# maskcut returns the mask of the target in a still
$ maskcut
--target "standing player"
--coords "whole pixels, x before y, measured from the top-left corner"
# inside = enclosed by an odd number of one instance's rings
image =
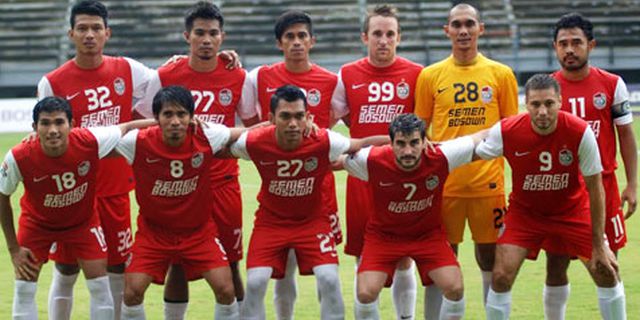
[[[342,118],[349,127],[351,137],[357,138],[388,133],[388,124],[399,114],[413,112],[414,102],[415,82],[423,67],[396,55],[396,49],[401,40],[400,27],[395,6],[381,5],[374,8],[365,18],[361,36],[362,42],[367,46],[368,56],[342,66],[338,76],[339,80],[332,103],[336,117]],[[373,202],[367,182],[348,176],[347,181],[346,212],[347,222],[347,237],[345,252],[357,258],[361,257],[366,222],[373,209]],[[416,282],[411,260],[405,258],[399,264],[394,276],[392,287],[394,304],[396,308],[397,319],[413,319],[415,309],[416,291]]]
[[[217,55],[225,35],[223,29],[224,19],[217,5],[202,1],[194,5],[186,14],[184,36],[190,47],[188,59],[181,59],[174,63],[161,67],[150,80],[145,97],[136,107],[136,111],[148,118],[153,117],[151,106],[154,95],[163,87],[174,85],[180,85],[190,90],[195,100],[195,116],[206,122],[222,124],[228,127],[234,127],[236,112],[247,127],[260,121],[255,106],[253,87],[246,76],[245,70],[239,68],[229,69],[225,68],[225,62]],[[211,187],[211,198],[213,202],[213,216],[219,231],[219,238],[224,248],[231,267],[237,301],[242,302],[244,295],[244,290],[237,262],[242,259],[242,202],[238,178],[239,170],[236,159],[214,159],[210,171]],[[170,269],[165,290],[165,317],[169,319],[183,319],[188,301],[188,287],[181,268],[177,265]]]
[[[602,166],[594,133],[586,122],[566,112],[559,112],[561,103],[559,84],[547,74],[533,75],[525,85],[526,102],[528,113],[502,120],[491,128],[489,135],[475,150],[482,159],[490,159],[505,155],[512,169],[512,180],[513,190],[510,196],[509,214],[506,218],[504,233],[499,237],[491,289],[487,297],[486,310],[488,320],[508,319],[511,307],[511,288],[520,267],[525,258],[535,259],[541,248],[548,250],[545,244],[553,242],[556,254],[580,257],[587,267],[597,286],[600,308],[603,319],[626,319],[624,290],[616,276],[617,263],[615,257],[604,241],[604,193],[601,174]]]
[[[243,129],[230,129],[222,125],[211,124],[204,128],[196,127],[194,131],[190,125],[194,112],[194,102],[191,93],[183,87],[172,86],[161,89],[154,98],[152,109],[159,126],[127,134],[118,145],[117,149],[132,166],[136,181],[136,198],[139,205],[138,228],[132,254],[131,264],[127,267],[123,311],[123,319],[144,319],[143,295],[151,282],[163,284],[169,264],[180,264],[188,281],[204,277],[214,292],[217,303],[215,307],[216,319],[237,319],[238,312],[231,272],[225,252],[217,237],[217,229],[211,215],[212,210],[210,168],[214,155],[228,143],[236,140]]]
[[[373,194],[374,209],[367,225],[362,260],[358,272],[357,286],[358,290],[355,311],[355,319],[380,319],[375,301],[384,285],[392,279],[398,261],[404,257],[410,257],[416,261],[423,284],[434,283],[444,291],[444,303],[441,311],[442,319],[461,319],[464,315],[463,283],[461,271],[444,232],[440,212],[444,183],[450,171],[472,159],[474,147],[487,131],[445,143],[426,153],[425,123],[413,114],[404,114],[395,118],[388,128],[392,146],[366,148],[343,160],[344,167],[349,173],[369,183]]]
[[[633,118],[629,105],[629,97],[626,85],[622,78],[603,70],[589,65],[589,54],[596,44],[593,34],[593,25],[589,20],[576,13],[564,15],[556,24],[554,35],[554,46],[557,58],[562,68],[552,75],[560,84],[562,95],[562,110],[569,112],[587,121],[593,130],[598,142],[603,168],[602,178],[605,192],[605,230],[609,246],[615,254],[625,245],[627,239],[624,219],[629,217],[635,210],[637,201],[636,197],[637,187],[637,148],[632,125]],[[570,290],[566,272],[570,261],[569,257],[554,255],[551,248],[547,254],[547,276],[544,292],[545,315],[549,319],[563,319]],[[615,133],[617,130],[626,176],[627,186],[622,193],[622,202],[618,189],[615,172],[617,166]],[[626,201],[627,205],[626,217],[623,213],[622,207]]]
[[[303,12],[291,10],[284,13],[277,18],[274,29],[277,47],[283,52],[284,61],[270,65],[260,66],[251,71],[249,75],[256,91],[257,106],[263,120],[267,120],[267,116],[270,112],[270,104],[271,98],[276,89],[287,84],[295,85],[305,92],[309,106],[309,111],[314,122],[321,128],[330,128],[336,123],[331,111],[331,98],[335,91],[337,80],[336,75],[313,63],[310,58],[309,53],[316,40],[313,34],[312,21],[309,15]],[[288,319],[292,317],[294,303],[297,295],[296,291],[295,272],[296,265],[295,256],[291,251],[284,279],[276,281],[274,288],[274,300],[276,312],[278,319]],[[325,179],[323,191],[327,212],[332,222],[332,231],[338,243],[342,241],[335,190],[335,183],[333,173],[329,172]]]
[[[443,27],[452,44],[452,55],[444,60],[425,68],[419,76],[416,91],[416,114],[426,120],[427,126],[431,125],[431,138],[436,141],[442,141],[468,134],[490,127],[502,118],[516,114],[518,105],[517,82],[511,69],[507,66],[484,57],[478,50],[478,38],[484,31],[484,25],[481,21],[477,9],[467,4],[458,4],[450,10],[447,24]],[[442,210],[444,223],[449,240],[456,252],[458,244],[462,242],[466,220],[468,220],[475,246],[476,260],[481,270],[485,301],[490,284],[494,258],[495,244],[505,214],[504,183],[503,173],[504,169],[503,158],[490,161],[478,161],[460,168],[451,173],[445,187]],[[429,310],[436,312],[438,304],[437,291],[429,290],[427,304],[435,305],[435,309]]]
[[[303,275],[315,274],[320,297],[321,319],[344,319],[344,310],[338,273],[338,261],[334,236],[331,230],[331,221],[324,210],[325,204],[321,190],[325,176],[330,169],[330,162],[334,161],[343,153],[357,151],[364,143],[386,141],[378,137],[367,139],[351,140],[328,130],[320,129],[318,133],[304,138],[302,133],[307,129],[310,114],[304,92],[295,86],[287,85],[277,89],[271,100],[270,121],[275,125],[245,133],[230,147],[234,156],[253,161],[262,179],[262,184],[258,199],[260,205],[257,212],[247,258],[247,291],[241,314],[241,319],[264,319],[264,295],[270,278],[283,278],[289,253],[293,249]]]
[[[72,7],[70,21],[71,27],[68,34],[76,49],[76,56],[42,78],[38,86],[38,99],[54,95],[66,98],[71,105],[76,126],[84,128],[118,124],[131,120],[133,100],[142,97],[151,71],[138,62],[127,58],[106,56],[103,52],[104,47],[111,34],[107,19],[108,13],[106,7],[98,1],[89,0],[79,2]],[[121,156],[99,161],[96,206],[105,235],[108,247],[108,274],[115,307],[115,316],[119,319],[119,310],[124,284],[124,265],[128,258],[132,242],[130,223],[130,208],[128,192],[133,188],[132,171]],[[73,257],[64,246],[54,246],[58,250],[52,254],[52,260],[57,261],[49,296],[49,311],[54,319],[69,319],[71,310],[73,287],[79,270]]]
[[[99,219],[94,208],[98,161],[110,153],[117,144],[121,135],[137,125],[132,123],[101,128],[71,129],[73,121],[71,107],[63,98],[49,97],[38,102],[33,111],[33,125],[37,138],[18,145],[8,152],[0,170],[0,220],[16,275],[13,311],[13,319],[37,319],[37,308],[35,300],[36,285],[42,265],[47,261],[49,249],[55,241],[68,246],[69,253],[82,268],[90,294],[90,319],[114,319],[113,303],[106,274],[107,249]],[[10,196],[17,188],[20,181],[24,184],[24,194],[20,202],[21,212],[17,237],[15,232]],[[147,125],[152,122],[144,121]]]

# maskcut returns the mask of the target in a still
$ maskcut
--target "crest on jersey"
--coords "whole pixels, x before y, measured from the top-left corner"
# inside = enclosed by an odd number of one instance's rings
[[[233,95],[231,90],[226,88],[223,88],[219,93],[219,100],[221,105],[224,106],[229,106],[231,103],[233,99]]]
[[[481,89],[481,97],[483,102],[485,103],[489,103],[492,101],[493,95],[493,90],[490,86],[486,86]]]
[[[306,159],[304,163],[304,167],[305,171],[310,172],[316,170],[318,166],[318,159],[315,157],[311,157],[307,159]]]
[[[410,88],[409,84],[403,81],[396,85],[396,93],[399,98],[404,99],[408,98],[410,93]]]
[[[7,174],[9,168],[6,162],[3,161],[3,162],[0,168],[0,174],[1,176],[6,178],[8,176],[8,172]]]
[[[119,77],[114,80],[114,88],[115,92],[119,95],[123,95],[125,92],[126,87],[125,82],[122,78]]]
[[[593,97],[593,105],[598,109],[604,109],[607,103],[607,98],[605,94],[601,92],[597,92]]]
[[[81,176],[86,176],[88,173],[90,169],[90,162],[85,160],[78,165],[78,175]]]
[[[307,93],[307,101],[310,106],[314,106],[314,107],[319,105],[321,100],[321,92],[317,89],[313,88],[315,89],[310,89]]]
[[[201,152],[197,152],[199,153],[194,154],[191,159],[191,164],[193,168],[199,168],[202,164],[204,160],[204,154]]]
[[[439,183],[439,179],[437,175],[433,175],[428,176],[425,182],[425,184],[426,188],[430,191],[432,191],[438,187]]]
[[[571,151],[565,148],[559,151],[559,161],[562,165],[567,166],[569,166],[573,161],[573,155]]]

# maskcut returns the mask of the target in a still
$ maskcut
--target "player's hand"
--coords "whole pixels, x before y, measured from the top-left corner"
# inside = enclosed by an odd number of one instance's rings
[[[23,279],[29,281],[35,281],[37,278],[40,269],[40,265],[37,260],[37,259],[30,249],[22,247],[20,247],[16,252],[12,252],[11,255],[12,262],[14,266],[15,273],[18,279]]]
[[[174,55],[165,62],[160,66],[164,66],[172,64],[184,59],[188,58],[188,56],[186,55]]]
[[[435,143],[425,138],[426,147],[425,148],[425,153],[431,152],[435,152],[436,151],[435,147]]]
[[[303,134],[306,138],[307,137],[314,135],[317,135],[320,129],[318,125],[313,121],[312,117],[308,117],[307,119],[306,128]]]
[[[34,141],[37,139],[37,135],[36,132],[32,132],[23,138],[21,142],[24,143]]]
[[[224,66],[228,69],[242,68],[242,64],[239,56],[235,50],[224,50],[220,52],[219,51],[218,56],[223,60],[228,63]]]
[[[589,262],[589,267],[593,274],[597,274],[595,273],[615,275],[618,271],[618,263],[615,256],[608,246],[609,245],[601,244],[603,245],[593,247],[591,260]]]
[[[194,116],[191,121],[191,124],[193,128],[193,133],[195,134],[197,131],[198,127],[200,127],[204,129],[209,128],[209,124],[208,123],[203,121],[197,117],[195,116]]]
[[[624,209],[625,203],[627,204],[627,209],[624,216],[625,220],[631,217],[635,211],[637,206],[637,193],[635,189],[631,187],[631,189],[628,185],[623,191],[621,194],[621,209]]]

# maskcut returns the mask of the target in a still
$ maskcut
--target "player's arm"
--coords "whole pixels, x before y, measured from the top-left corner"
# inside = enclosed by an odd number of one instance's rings
[[[344,83],[342,79],[342,69],[338,73],[338,78],[337,83],[332,96],[331,103],[331,118],[330,129],[340,119],[348,126],[346,127],[350,127],[350,110],[347,102],[346,95],[346,91]]]
[[[417,79],[416,84],[416,89],[414,97],[415,101],[415,114],[419,117],[425,121],[426,127],[428,129],[430,125],[432,118],[435,101],[434,100],[433,91],[431,87],[431,83],[428,77],[427,67],[420,72],[420,73]]]
[[[241,120],[245,127],[250,127],[259,123],[260,121],[260,116],[258,112],[256,107],[257,95],[257,91],[255,86],[253,82],[256,81],[256,74],[249,75],[249,73],[243,70],[245,74],[240,99],[236,108],[236,112]]]
[[[500,119],[504,118],[518,114],[518,88],[517,81],[513,72],[510,68],[505,68],[503,75],[500,78],[500,89],[498,97],[498,104],[500,112]]]
[[[144,92],[141,97],[136,103],[134,107],[134,118],[140,119],[145,118],[153,118],[152,105],[154,97],[157,93],[162,87],[158,72],[156,71],[151,71],[151,75],[145,88]]]
[[[151,118],[152,119],[146,119],[134,120],[120,124],[118,126],[120,130],[122,136],[126,135],[129,131],[136,129],[141,129],[157,124],[157,122],[155,119]]]
[[[368,147],[362,149],[359,151],[350,155],[341,155],[338,160],[332,163],[332,168],[335,170],[346,170],[350,175],[355,177],[365,182],[369,180],[368,169],[368,157],[372,147]]]
[[[611,109],[612,118],[616,126],[620,148],[620,152],[624,166],[627,185],[621,194],[622,207],[627,202],[627,209],[625,215],[625,219],[629,218],[635,211],[637,203],[637,157],[637,145],[632,123],[633,117],[629,103],[629,95],[624,81],[619,77],[614,94],[614,100]]]
[[[370,146],[379,146],[389,144],[391,141],[389,135],[374,135],[376,136],[371,136],[359,139],[350,139],[350,146],[346,153],[352,153],[356,152],[365,147]]]
[[[471,136],[476,144],[473,160],[479,159],[490,160],[502,156],[504,150],[501,126],[501,122],[498,122],[487,131],[483,130],[475,133]]]

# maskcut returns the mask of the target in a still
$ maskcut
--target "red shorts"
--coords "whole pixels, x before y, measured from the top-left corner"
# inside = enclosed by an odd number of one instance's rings
[[[242,202],[240,186],[237,176],[232,179],[218,183],[212,184],[212,192],[211,194],[213,206],[213,218],[218,228],[218,237],[226,252],[229,262],[236,262],[242,259],[243,254],[242,237]]]
[[[330,226],[325,219],[321,219],[298,225],[279,226],[271,224],[259,223],[254,226],[249,246],[247,261],[247,269],[258,267],[273,267],[272,279],[280,279],[284,277],[289,249],[295,250],[299,270],[301,275],[311,275],[315,266],[326,264],[339,264],[333,235],[330,231]]]
[[[605,233],[607,236],[608,243],[611,250],[615,252],[624,247],[627,241],[626,227],[625,223],[624,214],[621,205],[620,193],[618,188],[618,184],[614,173],[610,174],[602,175],[603,181],[603,185],[605,192]]]
[[[31,250],[39,261],[43,263],[47,261],[51,250],[55,252],[59,246],[65,246],[67,249],[67,255],[72,259],[72,264],[76,264],[78,259],[85,260],[107,259],[107,246],[105,242],[104,235],[97,216],[83,225],[71,229],[59,230],[52,230],[40,227],[28,222],[21,216],[18,229],[17,238],[19,245],[27,248]]]
[[[327,213],[331,222],[331,232],[333,233],[336,245],[342,244],[343,238],[339,218],[337,202],[335,184],[335,177],[333,172],[329,172],[326,176],[323,182],[323,198],[322,203],[327,204],[326,207],[328,209]]]
[[[150,275],[155,284],[164,284],[167,270],[171,264],[181,264],[189,281],[201,278],[204,272],[220,267],[228,267],[229,263],[220,242],[215,236],[215,225],[211,223],[199,229],[186,232],[177,233],[164,228],[152,227],[145,225],[140,218],[133,247],[131,263],[126,267],[126,273],[144,273]]]
[[[403,257],[411,257],[416,263],[423,285],[431,285],[433,282],[429,276],[429,272],[435,269],[446,266],[459,266],[455,255],[448,241],[444,232],[436,231],[430,233],[425,237],[419,240],[410,241],[406,240],[387,240],[373,234],[367,234],[362,254],[362,259],[358,269],[358,273],[366,271],[379,271],[387,273],[387,279],[385,286],[391,286],[397,264]]]
[[[354,256],[361,256],[364,242],[365,228],[371,212],[375,211],[373,204],[373,200],[367,183],[349,175],[347,179],[346,200],[346,216],[347,238],[345,249],[346,254]]]
[[[531,214],[522,209],[511,206],[505,220],[503,233],[498,239],[498,244],[510,244],[519,246],[529,250],[527,258],[535,260],[540,250],[543,249],[548,252],[558,255],[568,255],[574,257],[581,257],[587,259],[591,259],[592,245],[591,224],[589,216],[589,212],[584,213],[587,219],[576,219],[575,217],[570,220],[559,217],[550,218]]]
[[[130,205],[129,194],[121,194],[105,197],[96,197],[96,209],[100,218],[100,223],[104,231],[104,235],[108,248],[108,266],[117,265],[125,263],[129,258],[133,243],[130,218]],[[74,256],[65,246],[59,244],[56,251],[50,255],[50,259],[59,263],[68,264],[75,264]]]

